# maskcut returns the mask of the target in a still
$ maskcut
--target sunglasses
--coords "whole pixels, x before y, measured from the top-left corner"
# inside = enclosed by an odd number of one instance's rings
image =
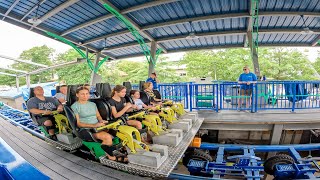
[[[244,71],[248,69],[243,69]]]

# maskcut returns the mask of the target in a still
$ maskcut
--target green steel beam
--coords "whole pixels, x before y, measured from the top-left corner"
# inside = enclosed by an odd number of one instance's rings
[[[148,45],[145,43],[144,39],[139,32],[133,25],[132,23],[116,10],[106,3],[102,5],[112,14],[118,19],[125,24],[125,25],[134,37],[139,44],[149,64],[152,63],[155,67],[158,56],[161,54],[162,50],[160,47],[156,52],[156,54],[155,58],[152,57],[151,52]]]
[[[109,56],[107,56],[100,61],[97,66],[98,67],[94,67],[93,63],[91,61],[85,53],[75,45],[73,43],[66,39],[56,34],[52,33],[48,31],[46,31],[47,35],[48,35],[60,41],[69,45],[76,51],[85,59],[86,59],[88,65],[90,69],[96,73],[97,73],[99,69],[104,62],[108,60]]]

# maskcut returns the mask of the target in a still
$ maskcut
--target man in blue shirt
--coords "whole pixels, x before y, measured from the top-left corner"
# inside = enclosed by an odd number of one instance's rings
[[[157,89],[157,83],[159,83],[159,79],[158,81],[156,73],[151,73],[150,77],[145,81],[147,82],[151,82],[153,85],[153,89]]]
[[[257,82],[257,78],[255,74],[251,73],[249,68],[247,67],[249,66],[244,66],[243,69],[244,73],[241,74],[239,78],[238,82],[240,85],[240,96],[241,96],[245,97],[246,101],[246,107],[248,110],[250,103],[251,105],[251,97],[253,86],[253,84]],[[241,100],[244,98],[239,98],[238,101],[238,111],[240,111],[240,108],[242,104]]]

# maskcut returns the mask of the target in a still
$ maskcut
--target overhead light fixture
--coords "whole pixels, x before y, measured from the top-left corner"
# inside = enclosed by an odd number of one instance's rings
[[[303,26],[304,26],[303,30],[299,33],[304,34],[311,34],[314,32],[308,28],[310,27],[307,27],[304,19],[303,15],[301,15],[302,21],[303,19]]]
[[[187,35],[186,39],[197,39],[200,37],[196,36],[196,35],[194,31],[194,29],[192,25],[192,22],[189,22],[191,29],[188,36]]]
[[[102,50],[103,51],[107,51],[108,50],[107,45],[107,38],[105,38],[105,42],[104,47]]]
[[[43,20],[39,19],[38,15],[38,11],[40,7],[40,1],[37,6],[36,15],[35,16],[30,18],[31,19],[26,20],[30,23],[36,25],[40,24],[42,21]]]

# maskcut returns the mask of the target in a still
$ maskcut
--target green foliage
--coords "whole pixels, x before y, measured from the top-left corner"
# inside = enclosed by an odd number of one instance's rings
[[[300,52],[296,50],[289,50],[285,48],[262,48],[259,52],[259,59],[261,72],[268,77],[273,78],[276,80],[316,80],[315,72],[310,62],[305,55]]]
[[[46,65],[52,65],[52,61],[51,59],[53,55],[54,51],[54,49],[50,48],[45,45],[41,46],[39,46],[26,50],[21,53],[19,58],[25,60],[30,60],[33,62]],[[30,78],[30,83],[46,82],[50,81],[52,78],[52,72],[50,71],[45,71],[47,72],[40,73],[36,75],[31,75]],[[11,68],[25,71],[30,72],[39,69],[39,66],[32,65],[24,63],[18,62],[16,62],[11,65]],[[6,85],[15,86],[16,82],[16,78],[14,77],[4,75],[0,75],[0,84],[2,85]],[[25,79],[25,77],[20,77],[19,80],[20,85],[24,85],[26,84]],[[4,72],[13,74],[17,74],[17,72],[6,70],[7,71],[2,71]]]
[[[121,60],[123,61],[112,62],[114,63],[108,63],[108,67],[106,69],[102,69],[102,75],[103,81],[108,82],[112,84],[121,84],[126,81],[137,84],[140,81],[144,81],[147,79],[148,75],[148,63],[146,62],[136,62],[125,60]],[[161,82],[169,83],[176,82],[180,82],[185,80],[175,73],[175,70],[169,67],[175,65],[175,63],[165,61],[167,60],[160,56],[156,67],[155,70],[160,81]]]
[[[248,65],[253,72],[253,67],[250,53],[250,49],[239,48],[235,49],[229,49],[210,51],[196,51],[186,53],[180,62],[172,62],[161,56],[160,56],[155,69],[161,83],[168,83],[189,81],[195,77],[211,77],[214,79],[216,74],[217,80],[225,80],[236,81],[242,72],[243,66]],[[284,80],[312,80],[316,79],[316,71],[320,74],[320,56],[312,65],[308,60],[305,55],[296,50],[291,50],[284,48],[259,48],[259,60],[261,75],[266,75],[267,79]],[[102,76],[102,82],[108,82],[112,84],[121,84],[125,81],[129,81],[132,83],[137,83],[142,80],[146,80],[148,76],[148,62],[136,62],[125,60],[104,63],[97,73]],[[63,81],[68,84],[79,84],[88,83],[92,72],[86,63],[81,63],[60,68],[53,71],[49,71],[36,75],[31,75],[31,83],[46,82],[52,80],[52,74],[58,75],[59,81]],[[73,61],[78,58],[82,58],[75,50],[71,49],[64,53],[59,54],[55,60],[52,60],[54,50],[44,45],[39,47],[34,47],[23,52],[20,56],[21,59],[31,60],[33,62],[50,65]],[[30,72],[38,69],[40,67],[22,63],[13,63],[12,68],[23,70]],[[10,85],[15,86],[15,77],[0,75],[0,84]],[[181,77],[175,70],[180,66],[185,66],[188,77]],[[20,77],[20,85],[25,85],[25,77]],[[2,72],[17,74],[7,70]]]
[[[216,51],[199,51],[186,53],[180,64],[184,64],[187,66],[186,70],[189,77],[211,77],[214,79],[216,71],[217,80],[227,80],[236,81],[239,76],[242,72],[242,66],[248,65],[253,73],[253,67],[251,59],[250,50],[248,49],[242,49],[228,49]],[[266,75],[267,79],[284,80],[315,80],[315,73],[308,60],[307,57],[297,50],[289,50],[285,48],[259,48],[259,60],[261,75]],[[320,61],[319,66],[320,68]]]
[[[318,51],[318,56],[315,62],[312,64],[315,69],[317,72],[318,73],[320,74],[320,51]]]
[[[64,67],[57,69],[56,72],[59,78],[59,81],[65,82],[67,84],[81,84],[88,83],[90,80],[91,71],[88,66],[87,63],[79,63],[81,64],[77,64]],[[75,50],[71,49],[66,52],[58,55],[57,59],[53,62],[56,64],[74,61],[78,58],[82,58]]]
[[[248,49],[242,49],[230,49],[215,51],[197,51],[186,53],[184,57],[180,62],[181,65],[185,64],[187,73],[189,77],[211,77],[214,79],[216,74],[218,80],[231,80],[235,81],[238,77],[241,72],[243,66],[252,64],[250,58],[250,53]]]

